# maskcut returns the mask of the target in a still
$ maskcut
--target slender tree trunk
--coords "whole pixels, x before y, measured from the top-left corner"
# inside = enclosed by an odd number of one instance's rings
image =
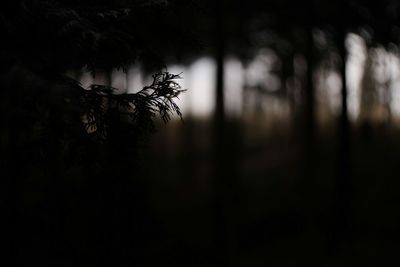
[[[228,133],[227,124],[225,113],[224,90],[224,66],[226,46],[226,20],[228,16],[226,11],[228,7],[225,0],[217,0],[215,3],[215,20],[216,24],[215,28],[216,68],[216,102],[214,122],[214,139],[215,143],[214,147],[215,155],[214,161],[215,167],[215,179],[214,183],[215,187],[214,191],[215,199],[215,215],[216,225],[215,229],[216,247],[216,257],[217,263],[223,266],[232,266],[234,263],[233,257],[234,257],[235,230],[233,221],[233,203],[234,185],[236,180],[235,173],[232,168],[233,153],[228,154],[234,144],[229,142],[228,138],[234,136],[236,133]]]
[[[315,133],[316,129],[315,118],[315,94],[314,81],[313,77],[315,66],[314,45],[313,34],[314,20],[313,18],[314,14],[314,10],[313,1],[309,0],[309,12],[306,24],[306,49],[305,54],[307,62],[306,82],[305,95],[305,133],[306,155],[309,159],[307,160],[311,163],[309,172],[311,172],[314,166],[313,157],[315,145]]]
[[[352,224],[351,220],[352,194],[352,184],[350,172],[350,125],[349,125],[347,97],[348,92],[346,82],[346,59],[347,53],[345,44],[346,33],[343,26],[340,33],[338,43],[339,49],[342,60],[342,64],[340,69],[340,73],[342,78],[342,82],[341,99],[342,109],[339,122],[339,134],[338,169],[336,178],[335,189],[334,226],[332,233],[331,253],[335,255],[337,254],[341,244],[348,243],[351,239],[351,230]]]
[[[215,224],[216,252],[215,250],[217,263],[223,265],[226,263],[226,255],[225,238],[226,229],[224,201],[224,195],[225,183],[224,178],[223,137],[225,128],[224,99],[223,93],[224,89],[224,65],[225,53],[224,18],[224,0],[215,0],[215,40],[216,78],[216,87],[215,96],[216,102],[214,120],[214,151],[215,176],[214,180],[215,210]]]
[[[112,109],[110,102],[103,103],[108,110],[109,119],[110,124],[106,131],[106,141],[100,157],[98,158],[101,170],[101,176],[95,181],[96,185],[94,185],[95,194],[99,196],[97,202],[99,213],[99,219],[96,223],[98,227],[95,234],[100,238],[98,255],[100,256],[99,261],[107,265],[119,265],[120,258],[118,254],[120,247],[118,236],[120,231],[119,226],[119,217],[116,211],[117,205],[116,196],[117,198],[117,189],[120,177],[117,165],[120,155],[116,152],[118,149],[113,141],[117,137],[113,136],[116,134],[113,124],[116,124],[112,112],[109,110]],[[95,82],[107,86],[111,86],[111,72],[99,72],[101,73],[96,73]]]
[[[338,26],[337,43],[340,55],[342,59],[342,63],[340,67],[340,74],[342,78],[341,101],[342,108],[338,125],[338,164],[335,182],[335,187],[334,198],[335,202],[333,213],[333,225],[329,241],[329,252],[331,256],[336,257],[343,244],[348,244],[352,238],[352,203],[353,187],[351,178],[350,155],[350,125],[348,115],[348,94],[346,68],[347,48],[346,50],[345,42],[347,33],[346,30],[348,19],[348,15],[346,11],[346,0],[341,0],[339,3],[339,10],[341,10],[343,18]]]
[[[312,250],[317,247],[318,238],[320,234],[317,224],[316,217],[318,198],[317,192],[319,191],[318,184],[316,180],[317,177],[316,172],[317,160],[316,151],[316,140],[315,95],[314,72],[316,63],[315,54],[315,50],[313,33],[315,22],[314,4],[313,0],[308,0],[308,12],[305,24],[305,49],[304,53],[307,64],[306,74],[305,72],[304,103],[303,115],[304,135],[303,141],[304,147],[304,175],[303,188],[305,211],[305,222],[306,226],[305,233],[306,235]],[[308,264],[315,265],[318,257],[312,257],[308,253],[304,259]]]

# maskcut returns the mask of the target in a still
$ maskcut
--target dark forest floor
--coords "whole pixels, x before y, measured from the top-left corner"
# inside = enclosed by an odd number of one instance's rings
[[[400,167],[399,162],[400,132],[394,129],[378,127],[365,130],[353,129],[351,138],[350,171],[353,187],[351,202],[351,230],[349,236],[342,240],[332,252],[330,241],[333,226],[334,188],[338,156],[338,138],[334,133],[321,131],[317,140],[312,171],[314,179],[309,180],[301,147],[295,137],[283,134],[242,132],[239,152],[230,166],[234,169],[233,193],[224,207],[229,210],[225,226],[230,229],[225,235],[229,243],[224,247],[226,258],[234,266],[377,266],[395,260],[400,244],[400,213],[398,209],[400,202]],[[205,126],[189,130],[186,124],[186,133],[170,130],[156,134],[153,145],[154,151],[150,151],[143,161],[157,163],[150,166],[143,165],[146,173],[143,177],[149,189],[149,200],[153,214],[164,227],[164,240],[155,242],[148,252],[150,258],[160,253],[168,258],[171,263],[190,264],[211,264],[215,256],[213,201],[213,166],[212,145],[209,139],[210,133]],[[227,170],[228,176],[233,173]]]

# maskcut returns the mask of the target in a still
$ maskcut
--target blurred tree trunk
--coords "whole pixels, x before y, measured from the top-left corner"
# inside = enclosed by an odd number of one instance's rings
[[[100,183],[100,188],[97,189],[100,196],[99,209],[101,210],[102,224],[97,235],[102,236],[102,243],[101,247],[104,251],[98,254],[103,258],[100,260],[108,265],[120,266],[123,262],[123,250],[126,249],[123,243],[123,236],[129,236],[129,228],[124,228],[122,224],[127,219],[123,216],[134,212],[129,210],[129,203],[125,203],[124,199],[128,194],[122,189],[129,190],[128,178],[124,176],[124,167],[128,154],[124,152],[124,148],[122,142],[122,137],[123,133],[119,132],[119,117],[111,102],[107,104],[109,111],[109,120],[110,124],[107,130],[107,140],[105,144],[105,150],[104,161],[101,167],[103,170]],[[112,82],[111,77],[111,70],[100,74],[100,78],[106,86],[111,86]]]
[[[342,61],[341,71],[342,81],[342,88],[341,97],[342,108],[340,120],[340,148],[339,152],[340,160],[340,166],[338,178],[338,192],[339,198],[338,207],[342,214],[343,218],[342,218],[344,225],[342,225],[343,229],[342,230],[347,232],[350,223],[349,218],[351,211],[351,191],[350,160],[350,128],[348,114],[348,91],[347,86],[346,63],[347,53],[345,45],[346,33],[343,28],[341,35],[342,35],[342,41],[340,46],[340,50]]]
[[[234,161],[237,155],[231,151],[236,151],[236,145],[232,138],[236,135],[238,129],[228,129],[228,124],[226,120],[224,96],[224,75],[225,69],[224,65],[228,33],[226,28],[229,17],[228,11],[230,7],[225,0],[217,0],[215,3],[215,46],[216,72],[216,102],[214,122],[215,162],[215,182],[215,215],[216,225],[215,229],[216,247],[216,257],[217,263],[223,266],[230,266],[234,265],[235,248],[234,205],[233,201],[235,192],[236,174]]]
[[[215,48],[216,72],[215,104],[214,127],[214,150],[215,148],[214,156],[215,172],[214,183],[215,187],[214,191],[215,199],[215,227],[216,249],[215,253],[217,263],[222,265],[226,264],[227,254],[225,241],[226,237],[226,224],[224,191],[226,182],[224,172],[224,163],[223,142],[225,127],[225,115],[224,111],[225,107],[224,98],[224,65],[225,53],[224,4],[225,0],[215,0]]]
[[[304,139],[305,165],[305,173],[306,177],[307,189],[315,189],[314,183],[316,162],[315,151],[316,126],[315,121],[315,92],[313,76],[315,65],[314,47],[313,38],[313,24],[312,17],[313,15],[310,6],[310,12],[309,16],[307,23],[308,26],[306,30],[305,57],[306,57],[307,65],[305,84],[304,91],[304,122]],[[310,200],[309,204],[311,204],[316,200]],[[307,192],[307,196],[312,196],[308,193],[312,192]]]
[[[285,55],[282,61],[282,70],[281,79],[283,83],[284,89],[286,92],[286,96],[289,102],[290,111],[291,117],[291,121],[292,131],[295,135],[298,128],[299,115],[298,112],[298,103],[296,97],[297,92],[296,79],[295,67],[294,65],[295,61],[295,57],[296,51],[294,46],[289,54]],[[287,37],[289,41],[293,44],[295,44],[295,38],[293,30],[287,33]]]
[[[315,94],[314,81],[313,77],[315,66],[314,46],[313,33],[313,28],[314,24],[313,17],[314,16],[313,9],[313,2],[314,1],[310,0],[309,7],[309,12],[306,27],[306,47],[305,54],[307,62],[306,83],[304,95],[305,109],[305,136],[306,154],[310,176],[314,168],[314,162],[313,158],[315,151],[315,133],[316,129],[315,118]]]
[[[313,251],[316,247],[318,242],[319,230],[317,226],[317,219],[318,187],[316,171],[317,166],[316,145],[316,132],[315,109],[316,102],[315,99],[315,94],[314,73],[316,64],[314,38],[315,13],[314,0],[308,0],[307,2],[308,6],[305,21],[304,34],[305,32],[304,54],[306,61],[306,69],[303,93],[303,121],[304,133],[303,131],[304,170],[303,192],[305,209],[305,233]],[[306,255],[304,260],[313,265],[315,265],[317,259],[308,254]]]
[[[338,166],[335,183],[334,201],[333,227],[330,239],[330,252],[332,256],[336,256],[342,245],[350,242],[352,237],[351,235],[352,221],[351,217],[352,209],[352,196],[353,194],[350,165],[350,127],[348,115],[348,94],[346,68],[347,51],[345,41],[346,41],[347,33],[346,29],[348,20],[346,9],[346,2],[342,0],[339,2],[340,8],[343,12],[343,16],[339,24],[336,43],[342,60],[340,68],[340,74],[342,78],[341,101],[342,108],[339,120],[338,130],[339,134],[338,159]]]

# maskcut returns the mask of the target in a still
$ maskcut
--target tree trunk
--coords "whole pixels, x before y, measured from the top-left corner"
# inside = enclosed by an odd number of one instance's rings
[[[228,133],[227,124],[225,113],[224,92],[224,65],[227,33],[225,25],[228,15],[226,11],[229,8],[224,0],[217,0],[215,8],[215,35],[216,79],[216,104],[214,118],[214,151],[215,176],[214,180],[215,212],[215,219],[216,259],[217,263],[223,266],[232,266],[234,263],[233,255],[234,256],[235,231],[233,215],[233,197],[236,180],[233,161],[235,157],[234,153],[228,153],[233,150],[234,142],[229,142],[236,132]]]
[[[351,176],[350,159],[350,127],[348,115],[348,95],[346,71],[346,62],[347,52],[345,44],[346,36],[346,28],[347,22],[345,1],[340,1],[342,11],[343,9],[343,17],[337,36],[337,43],[342,61],[340,68],[340,74],[342,78],[341,101],[342,108],[338,126],[339,145],[338,148],[338,164],[335,185],[334,201],[333,226],[331,233],[329,250],[332,256],[337,256],[340,249],[340,246],[351,241],[352,217],[351,219],[352,197],[353,193]]]

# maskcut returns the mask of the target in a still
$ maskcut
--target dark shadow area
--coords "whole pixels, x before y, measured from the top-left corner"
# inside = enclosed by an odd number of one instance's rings
[[[5,249],[2,266],[379,266],[395,262],[400,246],[400,213],[396,211],[400,201],[399,159],[400,143],[400,3],[395,0],[370,1],[352,0],[299,1],[277,0],[123,0],[103,1],[81,0],[8,0],[0,5],[0,184],[3,225],[0,234]]]

